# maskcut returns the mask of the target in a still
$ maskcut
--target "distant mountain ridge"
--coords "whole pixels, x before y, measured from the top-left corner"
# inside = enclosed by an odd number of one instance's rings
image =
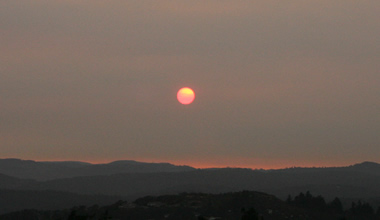
[[[121,173],[140,173],[163,172],[181,172],[194,170],[196,169],[189,166],[178,166],[167,163],[149,163],[133,161],[132,160],[116,161],[104,164],[94,164],[83,162],[72,161],[52,162],[39,162],[31,160],[12,159],[0,159],[0,173],[3,174],[14,177],[26,179],[31,179],[43,181],[44,180],[49,180],[63,178],[69,178],[73,177],[86,176],[109,175]]]
[[[186,166],[177,166],[166,163],[143,163],[135,161],[117,161],[106,164],[93,164],[78,162],[46,162],[24,161],[16,159],[2,159],[0,163],[0,189],[7,193],[13,190],[11,195],[19,195],[15,192],[23,191],[28,192],[65,192],[86,195],[107,195],[133,199],[148,195],[157,195],[187,192],[218,193],[235,192],[245,190],[259,191],[275,195],[281,199],[285,199],[289,194],[295,195],[301,192],[311,191],[315,194],[323,195],[327,199],[332,199],[336,197],[345,198],[356,198],[365,200],[374,198],[380,202],[380,163],[366,162],[344,167],[310,168],[292,168],[273,170],[254,170],[246,168],[227,168],[197,169]],[[40,195],[50,195],[52,193]]]
[[[107,164],[96,165],[80,164],[78,170],[87,175],[64,178],[57,178],[42,181],[38,180],[17,178],[6,175],[0,175],[0,189],[29,190],[51,190],[85,194],[96,194],[130,196],[157,195],[164,193],[195,192],[218,193],[245,190],[255,190],[270,193],[283,198],[289,194],[293,194],[309,190],[324,195],[328,198],[339,197],[365,198],[380,196],[380,166],[375,163],[364,163],[346,167],[318,168],[291,168],[279,170],[255,170],[243,168],[196,169],[189,167],[179,167],[169,164],[147,164],[138,162],[118,161]],[[27,162],[35,165],[42,162]],[[145,167],[137,171],[136,167]],[[131,163],[137,166],[130,167]]]
[[[21,179],[27,179],[41,181],[79,177],[101,176],[118,174],[139,173],[159,173],[186,172],[200,170],[217,172],[221,170],[231,169],[233,168],[214,168],[198,169],[188,166],[180,166],[167,163],[152,163],[140,162],[132,160],[120,160],[102,164],[93,164],[85,162],[75,161],[38,161],[11,158],[7,159],[0,159],[0,176],[3,174],[10,177],[15,177]],[[262,173],[268,173],[289,174],[312,173],[314,174],[320,172],[353,172],[364,173],[374,175],[380,175],[380,164],[373,162],[365,161],[365,162],[343,167],[295,167],[280,169],[262,170],[253,170],[249,168],[236,168],[235,170],[239,169]],[[0,178],[0,184],[1,186],[1,180],[5,178]]]

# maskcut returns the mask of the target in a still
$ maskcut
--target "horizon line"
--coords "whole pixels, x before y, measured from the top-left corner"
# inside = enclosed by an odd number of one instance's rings
[[[162,164],[170,164],[176,166],[187,166],[196,169],[220,169],[227,168],[236,169],[241,168],[241,169],[264,170],[279,170],[283,169],[302,168],[332,168],[347,167],[368,162],[373,163],[379,164],[377,162],[365,160],[365,161],[353,163],[345,164],[346,165],[339,164],[331,165],[333,164],[325,165],[307,165],[303,166],[301,165],[279,166],[267,166],[266,168],[262,167],[244,166],[219,165],[205,164],[192,165],[186,164],[180,164],[175,162],[165,161],[156,161],[152,160],[148,161],[147,160],[125,159],[110,160],[104,161],[100,161],[96,162],[96,161],[81,160],[51,159],[26,159],[11,157],[6,158],[0,158],[0,160],[12,159],[17,160],[25,161],[42,162],[64,162],[85,163],[95,165],[108,164],[119,161],[128,161],[141,163]]]

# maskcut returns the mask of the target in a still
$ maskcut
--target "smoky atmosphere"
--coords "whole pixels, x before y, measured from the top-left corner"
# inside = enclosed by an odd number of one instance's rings
[[[120,1],[47,1],[6,0],[0,3],[0,157],[40,161],[81,161],[95,164],[123,160],[132,160],[146,162],[165,162],[199,168],[216,167],[279,168],[298,166],[306,167],[344,166],[365,161],[380,162],[380,1],[363,0],[275,1],[229,1],[223,0],[195,1]],[[190,89],[179,92],[182,87]]]

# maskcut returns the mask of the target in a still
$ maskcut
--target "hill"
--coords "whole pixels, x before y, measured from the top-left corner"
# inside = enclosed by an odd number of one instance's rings
[[[128,160],[120,161],[116,161],[104,164],[95,164],[73,161],[51,162],[39,162],[31,160],[9,159],[0,159],[0,173],[19,178],[39,180],[41,181],[62,178],[68,178],[80,176],[86,176],[107,175],[121,173],[141,173],[164,172],[180,172],[194,170],[194,168],[187,166],[177,166],[167,163],[147,163]]]
[[[0,183],[12,181],[16,184],[6,184],[1,187],[5,189],[26,190],[48,190],[63,191],[84,194],[96,194],[130,196],[134,198],[145,195],[155,195],[171,193],[177,193],[185,191],[192,192],[219,193],[246,190],[255,190],[270,193],[285,199],[288,194],[293,195],[300,192],[309,190],[318,194],[324,194],[329,200],[335,197],[350,198],[367,198],[380,196],[380,175],[360,171],[332,169],[305,170],[302,172],[291,172],[288,170],[263,171],[235,168],[223,168],[225,169],[199,170],[180,172],[133,173],[114,174],[110,175],[88,176],[58,179],[43,181],[36,181],[11,178],[7,176],[0,176]]]
[[[22,169],[27,163],[31,166],[30,170],[41,170],[40,177],[47,177],[46,173],[60,170],[56,168],[61,166],[64,171],[70,169],[77,170],[75,176],[83,172],[87,175],[67,178],[60,178],[45,180],[24,179],[0,174],[0,189],[20,191],[55,191],[89,195],[105,195],[116,196],[131,199],[135,199],[147,195],[159,195],[185,192],[204,193],[218,193],[235,192],[245,190],[260,191],[274,195],[281,199],[286,199],[289,194],[293,196],[301,192],[311,191],[316,194],[324,195],[326,199],[331,200],[336,197],[342,198],[345,205],[350,205],[352,201],[360,199],[378,204],[380,193],[380,165],[375,163],[367,162],[346,167],[314,168],[292,168],[276,170],[257,170],[238,168],[196,169],[189,167],[179,167],[169,164],[149,164],[132,161],[118,161],[107,164],[94,165],[78,162],[47,162],[19,161],[10,161],[14,164],[22,164]],[[53,174],[57,176],[75,175],[71,172],[60,174]],[[52,167],[42,172],[41,166]],[[51,179],[54,176],[49,174]],[[38,166],[39,169],[32,168]],[[4,166],[0,169],[5,170]]]
[[[62,219],[117,219],[140,220],[156,219],[159,220],[208,220],[212,219],[235,220],[256,220],[261,219],[270,220],[299,219],[318,220],[322,219],[327,220],[345,219],[350,220],[358,219],[363,220],[373,220],[377,218],[380,213],[375,213],[372,208],[366,203],[358,203],[354,209],[343,210],[339,199],[337,198],[327,204],[322,196],[314,196],[307,192],[285,202],[271,195],[264,193],[252,191],[241,191],[241,192],[217,194],[195,193],[185,193],[157,196],[148,196],[140,198],[132,202],[123,201],[121,200],[111,205],[101,207],[97,205],[88,207],[84,206],[58,211],[48,211],[30,210],[22,211],[1,215],[0,218],[5,220],[22,219],[26,220],[33,219],[47,220]]]
[[[108,205],[113,203],[113,202],[124,198],[122,197],[113,196],[93,195],[83,195],[72,193],[53,191],[42,191],[20,190],[0,190],[0,214],[3,213],[13,212],[14,211],[27,209],[50,210],[66,209],[75,206],[80,206],[85,205],[87,206],[96,204],[101,205]]]

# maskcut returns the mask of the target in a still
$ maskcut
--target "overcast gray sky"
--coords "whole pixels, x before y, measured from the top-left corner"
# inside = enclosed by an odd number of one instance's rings
[[[199,167],[224,166],[265,167],[346,165],[367,160],[380,163],[380,0],[358,0],[228,1],[224,0],[160,1],[137,0],[133,1],[52,1],[0,0],[0,158],[11,157],[38,160],[79,160],[97,163],[123,159],[158,162],[162,161]],[[197,99],[190,105],[181,105],[176,99],[176,92],[185,85],[194,89]]]

